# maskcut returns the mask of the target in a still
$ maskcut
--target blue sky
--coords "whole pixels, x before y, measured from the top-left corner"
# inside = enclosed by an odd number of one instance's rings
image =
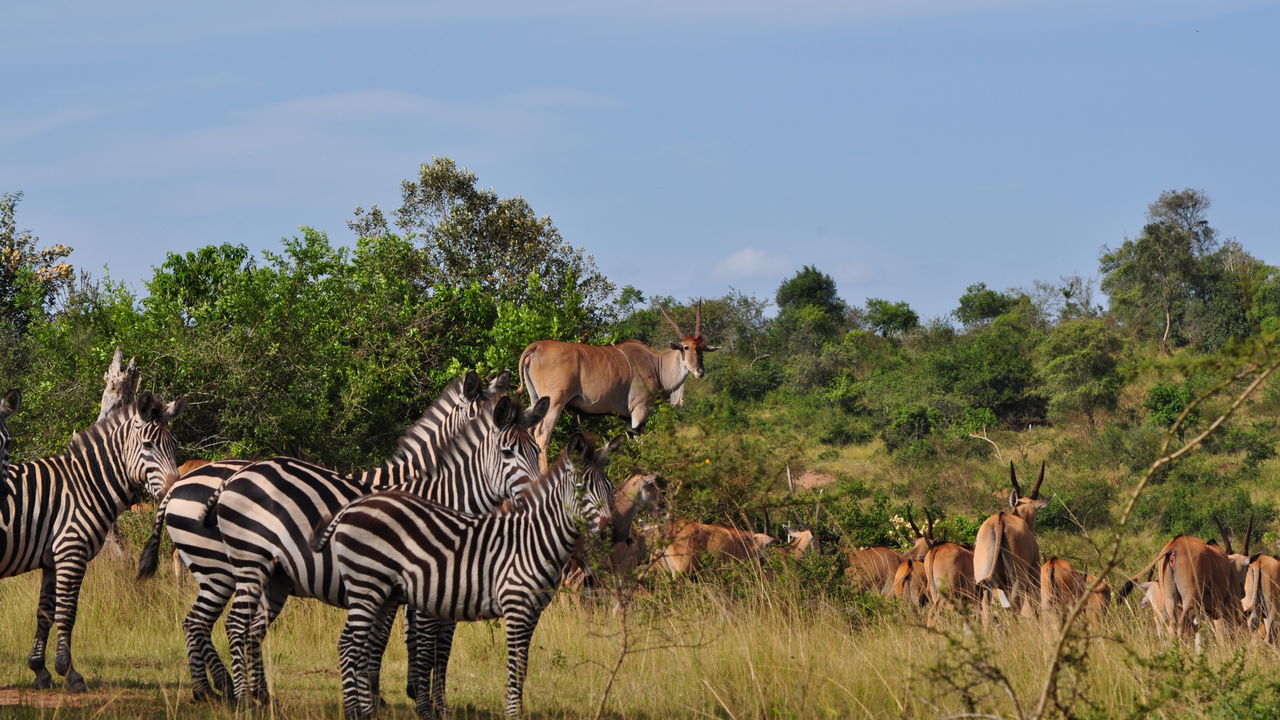
[[[0,122],[0,191],[25,191],[18,224],[75,249],[74,264],[130,282],[137,290],[166,253],[223,241],[270,249],[305,224],[350,243],[345,223],[355,205],[396,206],[399,181],[435,155],[450,156],[503,195],[523,195],[618,283],[680,297],[719,295],[732,288],[765,297],[804,263],[834,275],[843,298],[857,305],[870,296],[909,301],[924,316],[944,315],[971,282],[1002,288],[1095,271],[1099,249],[1140,231],[1146,206],[1165,188],[1202,187],[1213,199],[1210,222],[1267,262],[1280,263],[1275,207],[1280,163],[1280,5],[1273,2],[943,0],[632,2],[551,1],[540,3],[219,3],[191,9],[180,3],[31,3],[5,9]]]

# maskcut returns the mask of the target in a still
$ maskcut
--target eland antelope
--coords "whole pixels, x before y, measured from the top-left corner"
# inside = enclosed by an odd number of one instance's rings
[[[535,341],[525,348],[518,359],[520,376],[532,404],[545,397],[550,399],[549,410],[533,435],[541,450],[540,465],[546,468],[547,446],[557,419],[566,406],[591,414],[610,414],[629,418],[631,432],[639,431],[653,410],[659,397],[677,406],[682,404],[684,384],[690,373],[700,378],[704,375],[703,353],[717,351],[718,347],[706,344],[702,332],[702,312],[698,304],[693,334],[686,334],[660,306],[661,314],[680,339],[671,341],[668,349],[657,351],[634,339],[604,346],[548,340]]]
[[[1077,602],[1095,578],[1075,568],[1065,558],[1053,557],[1046,561],[1040,568],[1040,604],[1042,613],[1065,609]],[[1086,600],[1085,608],[1092,616],[1103,613],[1110,602],[1110,589],[1103,581]]]
[[[1244,597],[1242,601],[1242,609],[1246,616],[1250,627],[1254,628],[1269,642],[1274,642],[1276,634],[1275,622],[1280,616],[1280,559],[1259,553],[1250,558],[1244,586]]]
[[[1216,631],[1221,637],[1227,624],[1240,625],[1243,619],[1242,601],[1244,588],[1237,580],[1236,570],[1222,549],[1191,536],[1177,536],[1163,547],[1152,562],[1136,576],[1141,576],[1155,569],[1157,585],[1139,585],[1127,581],[1120,596],[1124,596],[1135,587],[1145,587],[1149,597],[1155,593],[1153,604],[1158,619],[1171,636],[1191,636],[1202,613],[1214,621]]]
[[[1010,481],[1012,488],[1008,500],[1011,512],[999,512],[987,518],[979,529],[974,550],[974,575],[982,605],[983,624],[990,622],[990,603],[995,593],[1003,593],[1010,608],[1014,607],[1021,601],[1023,615],[1030,617],[1038,589],[1039,547],[1033,530],[1037,512],[1049,503],[1039,499],[1039,492],[1044,479],[1045,466],[1043,462],[1036,482],[1029,496],[1023,497],[1012,460],[1010,466]]]
[[[975,599],[974,554],[972,550],[950,542],[940,542],[933,545],[926,554],[923,563],[925,578],[925,589],[931,605],[927,623],[934,626],[938,614],[945,610],[951,609]]]
[[[893,592],[893,584],[897,568],[908,557],[890,548],[879,546],[856,550],[846,549],[848,564],[846,568],[846,578],[856,592],[866,592],[873,591],[885,596],[891,596]]]

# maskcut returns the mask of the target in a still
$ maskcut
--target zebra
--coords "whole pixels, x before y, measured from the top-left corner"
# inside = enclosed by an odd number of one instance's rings
[[[236,595],[226,622],[232,657],[232,675],[238,700],[266,698],[260,642],[289,594],[316,598],[343,607],[342,588],[330,556],[312,553],[307,543],[319,519],[332,514],[352,500],[375,490],[375,486],[354,484],[347,476],[293,459],[281,458],[247,467],[226,483],[219,496],[210,501],[236,576]],[[490,511],[506,499],[519,499],[536,473],[538,448],[528,431],[546,412],[547,403],[539,403],[522,417],[516,402],[505,394],[488,404],[493,408],[493,422],[470,422],[443,447],[439,466],[417,481],[397,485],[398,489],[423,496],[465,498],[471,502],[464,510]],[[380,658],[391,618],[376,636]],[[417,635],[405,635],[411,647],[416,647]],[[415,686],[416,677],[411,675],[407,690]],[[468,487],[468,493],[443,491]],[[487,432],[486,427],[496,427],[498,432]],[[424,636],[430,643],[434,632]]]
[[[184,396],[165,405],[150,392],[142,392],[133,403],[122,406],[74,436],[63,454],[7,466],[0,484],[0,577],[11,577],[38,569],[42,572],[35,639],[27,664],[35,674],[35,688],[49,688],[52,678],[45,665],[45,649],[51,624],[57,626],[55,670],[65,677],[66,688],[74,693],[88,690],[83,677],[73,667],[71,647],[79,593],[87,563],[100,551],[109,528],[144,486],[153,496],[162,494],[164,486],[175,478],[177,443],[168,425],[187,404]]]
[[[228,558],[224,539],[216,524],[207,524],[209,506],[216,501],[222,487],[233,476],[258,461],[230,460],[205,465],[176,481],[159,505],[151,536],[140,558],[138,577],[148,577],[156,571],[161,534],[165,525],[181,559],[198,583],[198,595],[183,623],[194,699],[199,700],[220,695],[228,700],[235,695],[235,686],[212,641],[212,628],[235,593],[235,569]],[[499,374],[486,388],[472,371],[448,385],[439,397],[403,435],[393,458],[379,467],[347,481],[360,488],[392,487],[423,475],[427,468],[435,466],[446,435],[454,433],[463,423],[474,421],[488,405],[486,401],[507,389],[509,374]],[[216,694],[210,684],[210,678],[219,690]]]
[[[0,401],[0,478],[6,477],[7,469],[8,449],[11,438],[7,425],[7,420],[21,408],[21,392],[15,388],[11,388]]]
[[[382,624],[386,611],[402,601],[414,608],[419,619],[434,618],[450,622],[504,618],[506,625],[508,678],[505,712],[508,717],[520,717],[529,643],[540,616],[558,588],[562,569],[587,525],[603,530],[612,519],[612,486],[605,472],[609,457],[621,441],[620,436],[596,452],[582,434],[574,434],[557,462],[540,478],[520,509],[485,515],[465,514],[404,492],[380,492],[357,499],[319,526],[310,543],[316,554],[331,553],[344,589],[349,616],[339,641],[344,713],[349,717],[368,717],[373,711],[368,676],[363,670],[369,659],[367,645],[371,629]],[[444,684],[449,654],[432,656],[421,649],[410,659],[420,676],[431,671],[431,682],[418,684],[417,709],[421,717],[446,714]]]

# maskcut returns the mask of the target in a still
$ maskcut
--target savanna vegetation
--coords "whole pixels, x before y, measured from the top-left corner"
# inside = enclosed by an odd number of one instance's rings
[[[357,210],[350,224],[356,239],[336,241],[310,228],[257,255],[235,241],[160,257],[142,292],[74,268],[72,250],[20,229],[18,193],[0,201],[0,379],[25,391],[23,411],[11,419],[14,461],[54,452],[97,416],[102,373],[117,345],[138,358],[147,388],[192,399],[174,427],[186,457],[299,456],[341,469],[368,467],[389,455],[399,434],[447,382],[469,367],[488,375],[512,368],[526,343],[542,338],[604,343],[633,337],[660,348],[671,338],[659,306],[688,328],[700,300],[706,336],[723,351],[706,356],[707,377],[691,379],[683,408],[663,406],[614,462],[615,480],[642,469],[665,477],[667,513],[784,536],[786,523],[812,528],[823,550],[796,562],[776,553],[762,569],[729,569],[695,584],[652,577],[627,590],[628,606],[556,604],[536,635],[527,706],[535,716],[926,717],[979,713],[1018,717],[1033,714],[1052,658],[1061,672],[1042,716],[1274,717],[1280,708],[1276,653],[1248,643],[1211,645],[1203,655],[1156,638],[1148,616],[1120,606],[1099,626],[1062,645],[1033,621],[1010,620],[992,635],[965,631],[960,619],[939,631],[924,629],[902,607],[848,589],[838,548],[909,542],[905,514],[939,516],[938,532],[970,542],[982,518],[1004,506],[1010,460],[1028,477],[1043,459],[1053,500],[1036,521],[1041,550],[1094,570],[1103,566],[1117,536],[1121,572],[1136,572],[1175,533],[1215,537],[1219,518],[1240,536],[1252,515],[1255,547],[1274,552],[1280,496],[1280,383],[1265,378],[1220,428],[1211,424],[1273,362],[1280,325],[1280,272],[1213,227],[1206,192],[1172,189],[1153,200],[1137,238],[1081,238],[1102,244],[1097,278],[1068,277],[999,289],[974,280],[946,317],[921,318],[904,298],[847,299],[821,267],[802,266],[767,299],[743,295],[676,299],[615,285],[520,197],[502,197],[449,159],[435,159],[404,183],[400,208]],[[86,699],[65,701],[108,716],[231,716],[232,710],[189,705],[179,622],[192,590],[165,580],[139,587],[101,558],[84,586],[79,660],[102,685]],[[268,641],[281,710],[292,716],[325,716],[337,711],[336,610],[296,602]],[[450,691],[461,712],[484,716],[500,707],[501,633],[486,623],[460,633]],[[37,580],[27,577],[0,583],[5,613],[0,685],[21,688]],[[611,436],[625,428],[623,419],[564,414],[555,443],[577,428]],[[25,693],[25,713],[52,714],[59,695]],[[1158,467],[1152,462],[1213,427],[1193,451]],[[146,516],[125,517],[125,531],[136,539],[149,526]],[[403,677],[403,647],[387,663],[391,678]],[[387,691],[395,712],[410,715],[408,701]],[[1136,485],[1146,488],[1128,513]]]

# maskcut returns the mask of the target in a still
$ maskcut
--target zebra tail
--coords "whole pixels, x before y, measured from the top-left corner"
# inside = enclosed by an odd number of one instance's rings
[[[216,506],[222,492],[226,484],[225,479],[213,492],[205,504],[202,520],[203,527],[212,528],[217,526]]]
[[[141,552],[138,563],[137,579],[142,580],[152,577],[156,571],[158,563],[158,552],[165,520],[167,507],[171,494],[167,494],[158,505],[153,523],[153,532]]]
[[[309,547],[313,552],[318,553],[324,550],[337,528],[339,520],[344,512],[341,510],[331,515],[324,517],[316,527],[315,531],[309,541]]]

